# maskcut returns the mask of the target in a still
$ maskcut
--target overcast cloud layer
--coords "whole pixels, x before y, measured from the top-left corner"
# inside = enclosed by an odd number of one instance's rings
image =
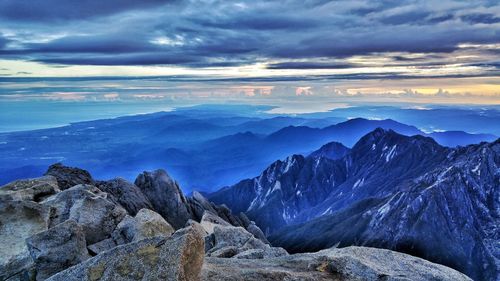
[[[250,83],[298,81],[359,81],[420,79],[424,81],[431,78],[453,79],[487,79],[489,84],[481,89],[487,94],[500,94],[497,83],[489,83],[500,76],[500,5],[498,1],[326,1],[320,0],[298,1],[229,1],[207,0],[202,1],[128,0],[84,0],[80,1],[52,0],[38,1],[0,0],[0,75],[5,82],[7,77],[38,76],[86,76],[113,75],[117,76],[138,75],[160,76],[165,75],[188,75],[188,80],[223,81],[238,83]],[[484,80],[478,80],[477,84],[485,84]]]

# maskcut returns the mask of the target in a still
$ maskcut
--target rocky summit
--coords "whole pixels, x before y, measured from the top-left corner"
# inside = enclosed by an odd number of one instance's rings
[[[185,281],[208,280],[437,280],[471,280],[466,276],[450,268],[407,255],[386,250],[362,247],[332,248],[315,253],[290,255],[286,250],[271,245],[259,227],[244,214],[234,215],[226,206],[214,204],[197,192],[190,197],[185,196],[176,182],[163,170],[142,173],[133,184],[121,179],[102,181],[94,180],[87,171],[58,164],[50,167],[46,175],[39,178],[15,181],[0,188],[0,238],[2,242],[0,257],[0,280],[18,281],[35,280],[65,281],[70,280],[180,280]]]

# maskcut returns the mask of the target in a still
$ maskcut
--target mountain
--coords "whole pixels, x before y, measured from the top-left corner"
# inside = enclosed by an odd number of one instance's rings
[[[313,251],[333,246],[363,245],[392,249],[408,253],[455,268],[478,280],[494,280],[498,277],[500,252],[497,246],[500,240],[498,222],[500,218],[500,139],[494,142],[455,148],[443,147],[430,138],[421,136],[403,136],[391,130],[384,130],[379,128],[362,137],[345,156],[334,160],[319,156],[321,152],[314,152],[310,156],[292,155],[284,161],[274,162],[256,178],[244,180],[233,186],[224,188],[207,196],[214,202],[227,204],[229,208],[247,213],[269,236],[270,241],[292,252]]]
[[[85,168],[100,178],[110,178],[118,174],[131,181],[140,171],[153,169],[159,166],[167,168],[172,176],[176,177],[187,193],[193,190],[213,191],[222,186],[233,185],[243,178],[254,177],[277,159],[282,159],[292,154],[309,154],[325,144],[334,141],[339,142],[350,148],[360,137],[378,127],[394,130],[399,133],[409,135],[427,135],[414,127],[391,120],[370,120],[357,118],[338,123],[345,118],[327,117],[304,118],[300,116],[275,116],[241,106],[230,107],[214,106],[178,109],[173,111],[75,123],[68,126],[50,129],[0,134],[0,185],[21,177],[33,177],[43,172],[52,162],[62,162],[66,164]],[[467,144],[491,139],[490,135],[475,135],[463,133],[448,136],[446,131],[435,136],[446,145]]]
[[[16,180],[0,188],[0,238],[3,244],[0,248],[0,280],[90,281],[133,280],[155,281],[160,280],[187,281],[201,280],[205,281],[234,280],[261,281],[264,275],[267,280],[333,280],[370,280],[411,278],[415,280],[470,281],[468,277],[452,269],[411,256],[386,250],[362,247],[333,248],[315,253],[297,254],[291,255],[282,248],[271,246],[258,227],[243,214],[233,215],[226,207],[214,204],[195,191],[191,198],[184,195],[176,182],[163,169],[141,173],[133,184],[120,178],[107,181],[95,180],[88,171],[56,164],[50,166],[44,177]]]
[[[466,146],[470,144],[475,144],[486,141],[487,142],[493,142],[498,138],[494,135],[490,134],[471,134],[461,131],[446,131],[444,132],[435,132],[427,134],[434,139],[439,143],[444,146],[452,147],[461,146]]]
[[[331,142],[322,146],[317,150],[311,153],[309,156],[314,158],[323,157],[328,159],[335,160],[341,158],[347,154],[350,150],[350,149],[346,147],[342,144],[338,142]]]

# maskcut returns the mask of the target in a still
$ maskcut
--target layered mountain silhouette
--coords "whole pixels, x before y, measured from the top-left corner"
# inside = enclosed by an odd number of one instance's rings
[[[457,269],[478,280],[496,280],[499,273],[500,250],[498,246],[500,230],[500,140],[457,148],[443,147],[431,138],[418,135],[410,137],[379,128],[362,137],[350,150],[337,143],[330,143],[306,157],[301,155],[291,155],[283,161],[275,161],[256,178],[248,179],[209,195],[209,199],[217,203],[224,203],[234,211],[244,212],[268,234],[270,241],[292,252],[313,251],[333,246],[363,245],[393,249],[422,257]]]
[[[107,178],[119,174],[132,181],[137,173],[157,167],[165,167],[181,184],[187,193],[193,190],[214,191],[220,187],[236,183],[243,178],[254,177],[274,161],[295,153],[308,154],[329,142],[336,141],[351,148],[359,138],[378,127],[390,129],[405,135],[428,135],[417,128],[391,120],[372,120],[357,118],[348,120],[332,117],[308,117],[261,115],[246,113],[241,107],[237,111],[222,111],[216,108],[180,109],[173,112],[166,112],[76,123],[65,127],[32,131],[7,133],[0,134],[0,185],[11,180],[35,176],[41,173],[51,164],[59,161],[84,168],[101,178]],[[494,135],[482,134],[471,134],[463,132],[443,132],[431,135],[440,143],[451,147],[496,139]]]

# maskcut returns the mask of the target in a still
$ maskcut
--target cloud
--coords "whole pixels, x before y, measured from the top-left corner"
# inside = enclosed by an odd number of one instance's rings
[[[238,17],[225,16],[220,18],[209,17],[197,19],[194,19],[194,22],[202,26],[233,30],[235,29],[242,30],[248,29],[253,30],[298,30],[309,29],[321,25],[321,21],[314,19],[306,19],[294,16],[277,15],[262,13],[251,13],[238,16]]]
[[[0,50],[6,46],[6,45],[9,41],[8,39],[4,37],[0,34]]]
[[[314,62],[309,62],[288,62],[276,63],[272,63],[267,66],[268,69],[347,69],[357,67],[363,67],[362,65],[350,63],[336,63]]]
[[[445,66],[452,62],[482,68],[494,61],[491,48],[471,47],[475,61],[458,61],[471,56],[462,53],[459,60],[456,54],[464,43],[479,46],[500,43],[500,34],[493,25],[499,21],[494,11],[500,11],[500,5],[490,1],[446,1],[432,5],[427,1],[286,1],[286,4],[264,0],[246,1],[170,1],[150,0],[144,1],[122,0],[106,1],[88,0],[75,2],[62,0],[28,1],[0,0],[0,23],[3,27],[0,43],[0,54],[4,59],[35,61],[55,66],[68,65],[128,66],[171,65],[193,68],[226,68],[268,63],[267,70],[346,70],[363,67],[383,67],[395,60],[401,60],[400,66]],[[379,74],[353,74],[345,77],[375,77]],[[397,79],[406,73],[392,73]],[[365,63],[358,63],[359,57],[364,57]],[[413,54],[421,55],[418,59]]]
[[[500,23],[500,16],[494,15],[495,14],[481,13],[476,13],[474,14],[470,14],[464,15],[460,17],[462,20],[472,24],[476,24],[480,23],[485,24],[491,24]]]
[[[77,20],[93,18],[105,15],[109,15],[133,9],[142,9],[149,8],[167,3],[172,1],[160,0],[143,0],[139,1],[131,0],[109,0],[105,1],[95,0],[70,1],[64,0],[25,1],[9,0],[2,0],[0,3],[0,17],[13,21],[50,21],[73,20]]]

